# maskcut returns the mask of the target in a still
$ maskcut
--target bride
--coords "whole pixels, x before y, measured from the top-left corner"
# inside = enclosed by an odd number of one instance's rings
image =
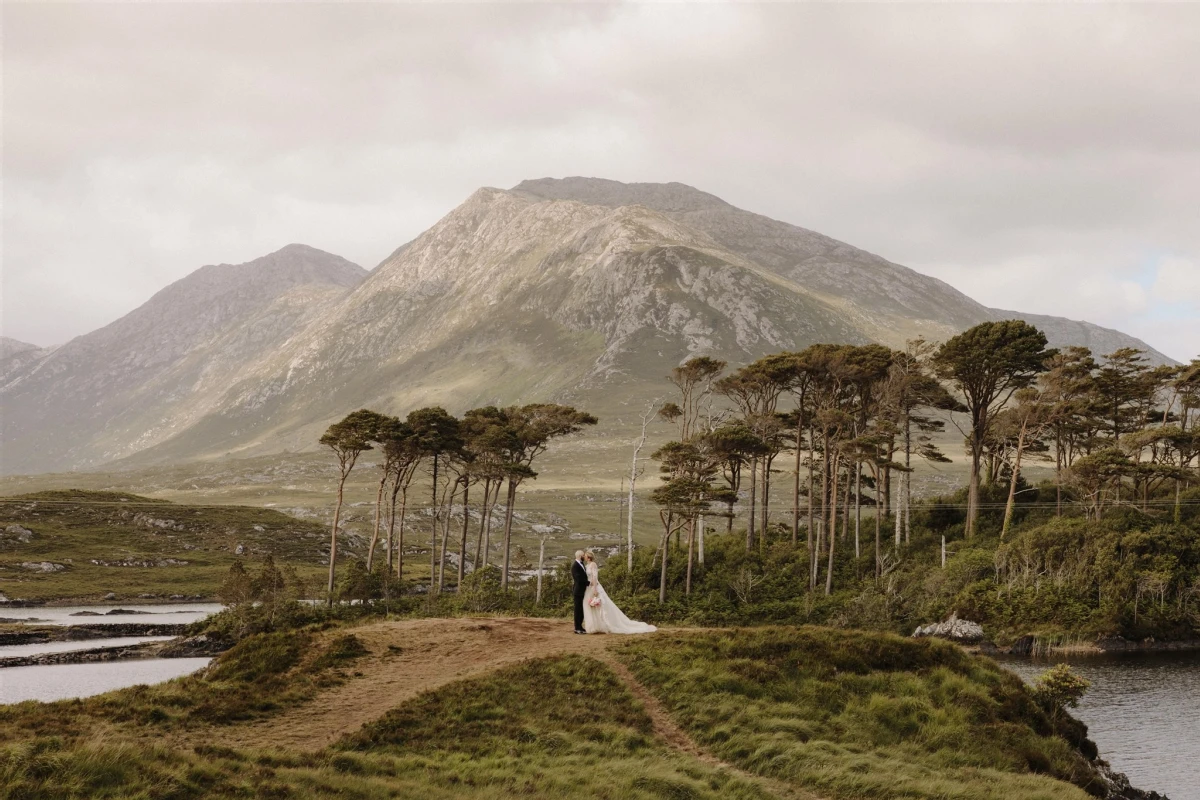
[[[584,600],[584,626],[588,634],[608,633],[617,634],[637,634],[654,632],[657,627],[642,622],[631,620],[612,602],[600,582],[598,576],[598,566],[592,551],[587,551],[584,556],[586,572],[590,583]]]

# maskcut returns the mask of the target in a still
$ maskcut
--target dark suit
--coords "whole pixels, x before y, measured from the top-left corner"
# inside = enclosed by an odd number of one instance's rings
[[[584,598],[590,582],[585,569],[577,559],[572,565],[572,575],[574,583],[574,624],[576,632],[583,630],[584,610]]]

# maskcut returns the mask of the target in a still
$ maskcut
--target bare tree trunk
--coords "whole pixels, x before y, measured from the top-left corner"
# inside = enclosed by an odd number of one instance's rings
[[[386,470],[380,481],[378,488],[375,509],[373,532],[368,551],[368,555],[366,568],[368,573],[372,572],[373,560],[373,556],[378,542],[380,531],[380,518],[384,488],[387,477]]]
[[[828,560],[825,591],[826,596],[831,595],[833,584],[833,573],[836,543],[836,537],[831,529],[828,544]],[[835,494],[835,500],[833,507],[834,519],[836,520],[837,506]],[[836,466],[835,468],[835,488],[836,486]]]
[[[1063,463],[1062,452],[1063,446],[1061,434],[1056,437],[1055,447],[1056,453],[1055,479],[1056,489],[1056,517],[1062,517],[1062,473]]]
[[[689,531],[687,539],[687,562],[685,586],[685,596],[690,596],[692,578],[693,556],[693,548],[696,530],[696,519],[692,518],[689,522]]]
[[[850,524],[851,493],[853,488],[853,484],[851,478],[849,464],[847,464],[843,505],[841,534],[843,542],[849,530]]]
[[[878,476],[880,471],[876,468],[873,472],[876,482],[875,511],[874,517],[875,531],[875,575],[877,580],[881,577],[882,571],[881,528],[881,512]]]
[[[648,424],[654,413],[654,407],[656,403],[652,402],[642,416],[641,434],[633,452],[629,477],[627,521],[627,570],[632,573],[633,565],[633,551],[634,547],[633,536],[635,493],[636,480],[639,476],[638,463],[639,454],[646,441]]]
[[[704,542],[705,528],[704,515],[699,515],[697,531],[697,558],[698,562],[702,567],[704,564]]]
[[[490,563],[490,538],[492,525],[494,518],[494,508],[498,500],[500,491],[504,482],[498,479],[493,487],[493,493],[486,510],[486,519],[484,520],[483,537],[482,566],[485,567]]]
[[[401,506],[399,520],[399,527],[397,547],[397,578],[398,582],[403,580],[404,552],[404,543],[405,521],[407,502],[407,487],[405,487],[401,494]]]
[[[432,494],[431,501],[433,516],[431,526],[430,565],[430,597],[436,596],[438,587],[437,572],[437,562],[438,550],[437,546],[438,528],[440,521],[440,507],[437,497],[437,488],[439,461],[439,457],[435,455],[433,460],[432,483]]]
[[[337,536],[343,499],[344,484],[349,471],[343,471],[339,484],[332,527],[330,556],[329,561],[327,595],[328,593],[328,604],[332,607],[335,587],[335,567],[337,547]]]
[[[828,534],[831,540],[836,537],[837,531],[837,525],[840,502],[839,487],[839,466],[838,462],[840,459],[835,455],[832,467],[832,485],[829,505],[828,510],[829,517]]]
[[[394,558],[393,549],[393,539],[396,507],[396,493],[394,489],[390,496],[390,500],[386,520],[387,529],[386,540],[386,559],[387,573],[390,575],[392,571]]]
[[[898,552],[900,548],[902,535],[902,510],[897,507],[893,521],[895,546],[895,550]],[[903,492],[899,499],[901,505],[903,501]],[[901,483],[903,484],[904,477],[901,475]]]
[[[446,513],[440,551],[438,578],[438,593],[445,589],[445,576],[448,546],[451,530],[454,499],[457,493],[458,482],[454,481],[447,486],[447,491],[443,493],[443,503],[446,503]]]
[[[746,548],[747,553],[752,550],[755,537],[755,524],[757,508],[756,505],[756,480],[758,459],[752,459],[750,473],[751,480],[750,485],[749,508]]]
[[[490,492],[490,479],[485,478],[483,484],[483,500],[481,504],[481,516],[475,551],[475,556],[473,560],[473,572],[479,569],[482,563],[483,543],[483,539],[484,527],[486,523],[487,508]]]
[[[911,529],[910,509],[911,499],[911,477],[912,473],[911,462],[911,413],[905,413],[905,471],[901,477],[902,491],[904,540],[906,545],[910,543]]]
[[[972,442],[971,447],[972,464],[969,477],[967,517],[965,529],[965,538],[969,539],[973,537],[975,524],[977,517],[979,497],[979,474],[982,457],[981,447],[979,443]]]
[[[511,477],[508,482],[507,501],[503,539],[503,556],[501,582],[501,589],[507,589],[509,582],[511,535],[516,486]]]
[[[1017,448],[1011,473],[1009,490],[1000,538],[1003,541],[1010,527],[1014,511],[1016,487],[1018,481],[1027,427],[1027,422],[1023,421],[1019,434]]]
[[[660,574],[659,603],[665,603],[667,580],[667,570],[668,554],[671,531],[669,519],[665,529],[661,547],[662,555]]]
[[[861,485],[862,471],[861,462],[855,461],[855,488],[854,509],[855,519],[854,528],[855,550],[856,558],[860,557],[861,498]]]
[[[540,605],[542,593],[543,572],[544,564],[545,538],[543,535],[539,541],[539,553],[537,577],[535,603],[535,605]]]
[[[761,530],[759,532],[759,538],[760,552],[765,553],[769,527],[769,507],[770,473],[771,464],[773,460],[773,456],[768,456],[763,459],[762,469],[763,473],[762,488]]]
[[[798,542],[799,514],[800,482],[800,473],[802,461],[802,426],[798,422],[795,444],[794,480],[793,491],[793,512],[791,538],[794,547]]]
[[[890,514],[892,510],[892,479],[890,466],[885,463],[883,467],[884,489],[884,506]],[[894,447],[892,452],[894,453]]]
[[[807,520],[807,545],[810,564],[810,590],[815,589],[814,546],[814,495],[815,491],[814,478],[815,444],[815,436],[810,428],[810,439],[808,473]]]
[[[463,524],[461,536],[460,551],[460,558],[457,573],[457,586],[461,587],[463,582],[467,552],[469,516],[469,481],[465,481],[463,485]]]

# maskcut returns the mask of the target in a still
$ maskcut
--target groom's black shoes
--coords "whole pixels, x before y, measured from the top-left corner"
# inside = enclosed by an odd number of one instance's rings
[[[581,630],[577,629],[573,632],[576,634],[586,634],[586,630]]]

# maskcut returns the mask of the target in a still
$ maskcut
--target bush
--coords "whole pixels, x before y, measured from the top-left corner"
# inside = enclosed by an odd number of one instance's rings
[[[1045,709],[1056,716],[1060,715],[1065,708],[1075,708],[1090,687],[1090,681],[1078,675],[1065,663],[1059,663],[1040,676],[1033,689],[1033,694]]]

